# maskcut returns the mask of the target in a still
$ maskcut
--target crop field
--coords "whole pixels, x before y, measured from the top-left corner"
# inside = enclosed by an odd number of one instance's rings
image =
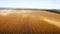
[[[0,10],[0,34],[59,34],[60,32],[60,14],[54,13],[53,12],[49,12],[41,10],[13,10],[9,9],[11,10]]]

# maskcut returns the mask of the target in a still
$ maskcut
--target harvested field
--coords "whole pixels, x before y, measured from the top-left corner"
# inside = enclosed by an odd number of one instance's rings
[[[4,10],[0,10],[0,33],[2,34],[6,33],[4,34],[55,34],[53,33],[58,34],[60,33],[60,14],[53,13],[44,11],[32,10],[5,10],[5,12],[1,12]],[[10,11],[10,12],[9,13],[9,11]]]

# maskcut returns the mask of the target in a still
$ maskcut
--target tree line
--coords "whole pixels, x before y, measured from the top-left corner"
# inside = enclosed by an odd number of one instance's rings
[[[60,10],[44,10],[47,11],[51,12],[60,14]]]

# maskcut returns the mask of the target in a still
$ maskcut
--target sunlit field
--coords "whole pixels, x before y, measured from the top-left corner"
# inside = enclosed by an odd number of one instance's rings
[[[60,32],[60,14],[50,12],[39,10],[13,10],[9,9],[11,10],[0,10],[0,34],[59,34]]]

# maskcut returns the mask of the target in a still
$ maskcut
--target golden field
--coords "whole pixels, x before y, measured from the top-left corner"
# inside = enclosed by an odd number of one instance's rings
[[[39,11],[39,10],[4,10],[4,11],[3,10],[0,10],[0,32],[2,34],[6,33],[6,34],[51,34],[54,33],[57,34],[60,33],[60,14],[52,13],[51,12],[46,12],[46,11]],[[3,12],[2,12],[3,11]],[[4,12],[5,11],[5,12]],[[10,12],[9,11],[10,11]]]

